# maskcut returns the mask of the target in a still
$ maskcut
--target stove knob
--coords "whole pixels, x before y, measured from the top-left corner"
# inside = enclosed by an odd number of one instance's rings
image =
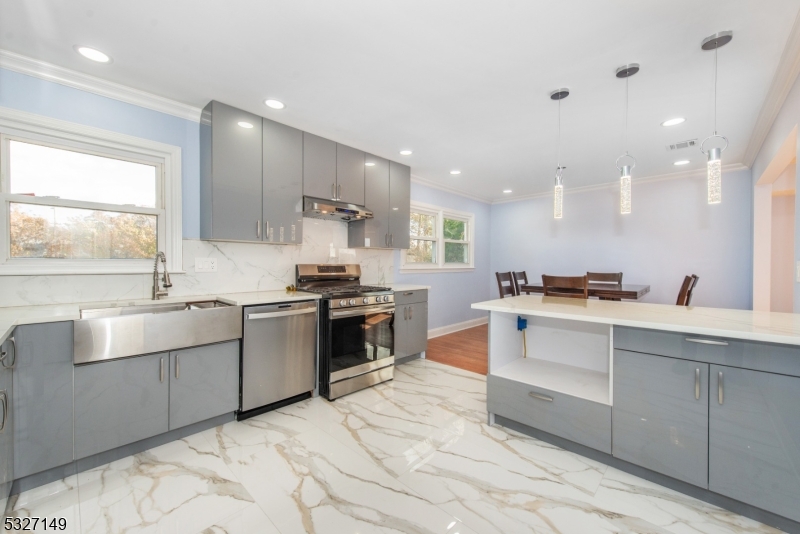
[[[384,302],[388,302],[389,300],[389,296],[384,296],[383,299]]]
[[[339,301],[340,308],[341,307],[343,307],[347,305],[347,301],[343,299]]]
[[[363,304],[367,304],[369,303],[369,299],[368,297],[364,297],[362,300]]]
[[[355,299],[350,299],[349,302],[350,305],[355,305],[356,303]]]

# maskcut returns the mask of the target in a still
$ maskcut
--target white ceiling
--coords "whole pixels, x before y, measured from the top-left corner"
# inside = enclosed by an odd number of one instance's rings
[[[529,0],[286,0],[138,0],[131,2],[100,0],[27,0],[3,3],[0,19],[0,48],[201,107],[212,98],[373,153],[410,164],[413,173],[429,181],[485,199],[503,199],[551,190],[555,165],[557,104],[547,96],[554,88],[569,87],[573,94],[562,103],[562,160],[566,188],[614,181],[618,175],[613,162],[623,150],[624,82],[613,76],[618,65],[640,62],[642,71],[630,80],[629,151],[638,159],[634,178],[704,167],[699,149],[668,154],[665,144],[709,135],[713,128],[713,53],[700,51],[701,39],[720,30],[734,30],[734,40],[719,51],[719,131],[731,139],[723,163],[740,163],[800,5],[800,0],[674,0],[670,1],[606,0],[533,1]],[[72,51],[76,43],[97,48],[115,58],[110,65],[92,63]],[[278,112],[262,105],[266,97],[283,100],[287,108]],[[674,116],[687,117],[685,124],[665,129],[659,123]],[[676,159],[691,159],[690,166],[677,168],[672,165]],[[408,158],[397,153],[407,147],[415,152]],[[450,169],[461,169],[461,176],[450,176]]]

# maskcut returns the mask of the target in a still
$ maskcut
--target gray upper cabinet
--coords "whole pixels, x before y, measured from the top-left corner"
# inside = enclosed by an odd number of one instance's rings
[[[709,368],[708,364],[665,357],[615,350],[614,354],[612,428],[613,440],[612,453],[615,457],[701,487],[708,488],[708,378]]]
[[[305,132],[303,132],[303,195],[325,199],[336,199],[337,148],[336,142]]]
[[[200,129],[201,169],[201,238],[206,239],[261,241],[262,201],[262,118],[213,100],[203,110]]]
[[[169,431],[169,353],[157,353],[148,355],[79,366],[75,367],[75,458],[83,458]]]
[[[263,238],[265,242],[301,244],[303,223],[303,131],[263,118],[263,213],[264,229]]]
[[[239,403],[239,340],[170,352],[169,423],[170,430],[182,427],[235,411]]]
[[[20,478],[70,463],[73,459],[73,322],[69,322],[23,325],[16,327],[14,335],[16,346],[16,364],[12,402],[14,427],[14,477]]]
[[[390,244],[391,248],[408,249],[410,244],[410,167],[394,162],[390,162],[390,205],[389,218]]]
[[[800,409],[800,378],[716,365],[711,365],[711,392],[709,422],[709,489],[713,491],[800,522]]]
[[[336,165],[337,171],[336,178],[337,184],[336,195],[337,199],[343,202],[359,205],[365,205],[365,152],[338,143],[336,147],[337,153],[337,158]]]

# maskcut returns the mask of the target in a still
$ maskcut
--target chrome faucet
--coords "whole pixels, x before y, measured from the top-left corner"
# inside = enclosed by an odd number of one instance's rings
[[[168,295],[167,288],[172,287],[168,271],[166,265],[166,257],[164,252],[159,251],[155,257],[153,276],[153,300],[157,300]],[[163,264],[164,272],[162,280],[164,289],[163,290],[159,288],[158,263],[159,257]]]

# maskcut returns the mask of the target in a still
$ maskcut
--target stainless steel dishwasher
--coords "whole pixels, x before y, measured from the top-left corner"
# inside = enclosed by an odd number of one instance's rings
[[[240,417],[245,419],[250,411],[314,390],[316,381],[317,332],[317,301],[303,301],[299,302],[249,307],[244,307],[243,357],[241,369],[242,383]]]

